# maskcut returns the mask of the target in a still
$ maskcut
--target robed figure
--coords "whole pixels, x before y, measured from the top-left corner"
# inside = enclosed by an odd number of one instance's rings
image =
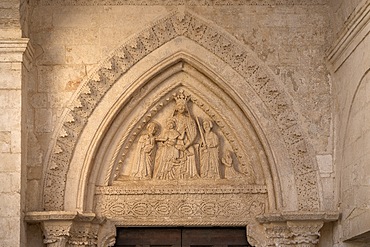
[[[180,163],[180,179],[186,179],[197,178],[199,177],[196,164],[196,160],[194,144],[197,137],[197,128],[196,124],[189,111],[187,105],[187,97],[185,96],[183,91],[180,91],[179,94],[175,95],[176,106],[174,111],[173,116],[176,122],[176,129],[180,134],[177,146],[176,146],[180,151],[179,161]]]
[[[131,176],[135,178],[144,179],[148,179],[152,178],[152,174],[154,162],[154,155],[156,142],[155,140],[155,136],[157,129],[157,125],[154,123],[149,123],[146,127],[147,132],[140,136],[137,146],[135,155],[133,161],[133,167],[131,171]]]
[[[154,178],[162,180],[172,179],[176,179],[176,166],[178,166],[179,151],[176,147],[180,134],[175,128],[176,124],[174,119],[171,118],[166,120],[166,129],[163,134],[157,140],[159,146],[155,161],[155,165]]]
[[[202,136],[202,142],[200,148],[200,172],[202,178],[210,178],[215,179],[220,178],[219,166],[220,162],[219,157],[219,138],[212,130],[213,125],[212,122],[207,120],[203,122],[203,126],[204,132]]]

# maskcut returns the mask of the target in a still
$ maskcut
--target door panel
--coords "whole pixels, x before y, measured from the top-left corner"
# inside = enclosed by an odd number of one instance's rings
[[[226,227],[196,228],[187,228],[117,228],[117,238],[115,247],[250,247],[246,239],[246,228]]]
[[[240,247],[245,246],[249,246],[246,237],[246,228],[230,228],[222,227],[218,228],[214,228],[184,228],[182,232],[182,247],[227,247],[236,246]]]
[[[181,228],[117,228],[117,234],[116,247],[181,247]]]

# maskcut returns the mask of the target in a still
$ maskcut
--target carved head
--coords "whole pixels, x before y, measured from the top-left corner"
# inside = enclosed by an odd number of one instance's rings
[[[176,110],[178,113],[182,113],[181,114],[186,112],[186,107],[185,103],[181,102],[178,102],[176,105]]]
[[[188,112],[187,105],[188,96],[186,96],[183,90],[180,90],[179,93],[175,94],[174,93],[174,98],[176,102],[175,114],[178,113],[183,114],[187,112]]]
[[[157,132],[158,128],[157,124],[156,124],[152,122],[150,124],[149,122],[147,126],[146,127],[146,128],[148,132],[148,133],[153,135]]]
[[[212,129],[213,125],[212,121],[208,120],[204,120],[203,123],[203,127],[206,132],[210,131]]]
[[[172,118],[168,118],[166,122],[166,125],[168,129],[174,129],[176,127],[176,123],[174,119]]]

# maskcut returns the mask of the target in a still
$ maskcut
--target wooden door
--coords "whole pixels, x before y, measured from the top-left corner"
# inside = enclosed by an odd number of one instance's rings
[[[181,228],[117,228],[117,238],[115,247],[181,247]]]
[[[182,233],[182,247],[246,247],[250,246],[247,241],[246,236],[246,228],[225,228],[219,227],[221,228],[183,228]]]
[[[250,247],[246,239],[246,228],[226,227],[194,228],[182,227],[184,228],[117,228],[117,238],[115,247]]]

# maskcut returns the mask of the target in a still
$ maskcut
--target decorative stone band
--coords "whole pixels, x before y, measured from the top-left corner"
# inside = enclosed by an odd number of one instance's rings
[[[141,191],[128,190],[114,191],[104,188],[99,188],[96,197],[96,213],[113,221],[118,225],[133,226],[176,226],[180,225],[187,226],[210,225],[227,226],[245,226],[255,221],[255,216],[265,213],[266,208],[267,196],[266,192],[256,193],[241,190],[237,191],[230,190],[229,192],[221,193],[222,190],[204,190],[197,193],[184,193],[186,190],[174,190],[164,189],[163,194],[155,190],[149,191],[145,194]]]
[[[195,194],[223,194],[221,195],[230,194],[267,194],[267,189],[265,185],[247,185],[235,187],[231,186],[224,186],[226,187],[218,186],[219,187],[213,186],[205,186],[199,187],[186,185],[184,186],[179,185],[173,186],[165,186],[167,187],[159,186],[151,186],[151,187],[142,185],[144,186],[135,186],[135,189],[129,186],[125,187],[119,186],[115,186],[97,187],[96,191],[96,195],[145,195],[157,195],[180,194],[188,194],[186,195]]]
[[[202,6],[221,6],[228,5],[226,6],[241,5],[256,5],[261,6],[284,5],[324,5],[326,1],[316,0],[309,0],[311,1],[303,0],[139,0],[106,0],[102,1],[96,0],[42,0],[37,4],[42,5],[62,5],[66,6],[75,5],[101,6],[110,5],[131,5],[148,6],[157,5],[174,6],[179,5]]]
[[[339,219],[339,214],[335,212],[322,212],[314,213],[308,212],[304,213],[300,212],[288,212],[290,213],[274,214],[270,214],[256,217],[261,225],[257,226],[248,226],[248,238],[252,244],[257,247],[264,246],[288,246],[309,247],[313,247],[317,245],[319,241],[320,234],[319,232],[325,222],[335,221]],[[265,234],[265,238],[261,237],[261,232]]]
[[[28,222],[37,223],[41,223],[44,236],[44,243],[49,247],[81,246],[91,247],[100,246],[112,246],[115,244],[108,245],[107,243],[103,243],[106,237],[102,236],[102,241],[98,242],[98,236],[99,232],[104,232],[104,226],[107,221],[103,218],[96,217],[94,213],[89,213],[81,214],[77,212],[70,212],[58,211],[48,212],[30,212],[26,214],[25,219]]]

